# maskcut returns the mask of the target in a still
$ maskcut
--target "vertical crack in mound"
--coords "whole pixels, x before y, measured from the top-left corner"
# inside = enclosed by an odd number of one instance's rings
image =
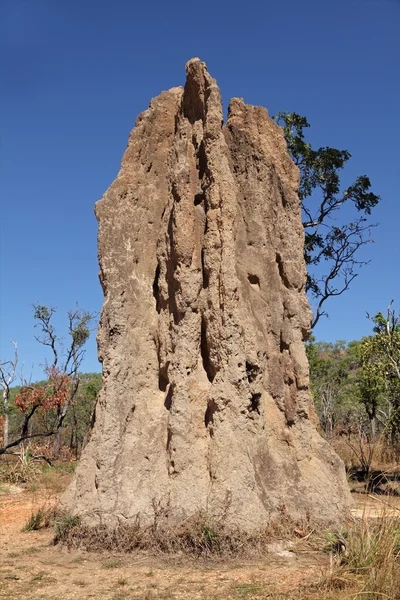
[[[159,284],[160,272],[161,268],[159,263],[156,268],[155,276],[153,282],[153,297],[155,298],[156,302],[156,309],[159,314],[161,310],[160,293]]]
[[[258,377],[260,373],[260,367],[256,364],[252,363],[250,360],[246,360],[246,371],[248,382],[251,383],[255,381]]]
[[[206,268],[205,263],[205,250],[206,249],[202,248],[201,252],[201,256],[202,276],[202,285],[203,289],[207,289],[209,285],[209,270]]]
[[[205,148],[204,141],[202,140],[196,154],[197,159],[197,163],[198,175],[199,179],[202,180],[207,170],[207,158]]]
[[[203,192],[196,194],[194,198],[194,205],[196,206],[200,205],[204,203],[205,197]]]
[[[167,388],[169,384],[168,370],[169,364],[169,360],[165,365],[159,368],[159,381],[158,379],[159,390],[164,392],[167,391]]]
[[[172,438],[172,432],[170,428],[171,427],[168,427],[167,432],[167,436],[166,451],[169,452],[171,444]]]
[[[200,345],[203,367],[206,373],[207,377],[210,382],[213,382],[217,371],[212,363],[210,358],[209,347],[207,337],[207,326],[205,317],[202,314],[201,325],[201,340]]]
[[[106,291],[107,287],[106,282],[106,278],[101,262],[100,262],[99,279],[102,289],[104,295],[106,295]]]
[[[175,466],[175,462],[173,459],[174,449],[172,445],[173,436],[172,431],[170,425],[168,425],[167,434],[166,452],[167,456],[168,472],[168,476],[171,476],[176,475]]]
[[[174,217],[173,210],[171,210],[167,230],[169,243],[167,265],[168,304],[170,312],[173,316],[176,325],[180,322],[182,315],[180,315],[177,304],[176,296],[180,291],[180,285],[175,275],[178,267],[178,262],[174,245]]]
[[[198,179],[202,180],[207,170],[207,158],[204,141],[202,138],[199,143],[198,139],[194,133],[192,136],[192,144],[194,148],[195,152],[196,167],[198,174]]]
[[[257,412],[260,416],[260,401],[262,394],[258,392],[257,393],[253,393],[251,394],[250,403],[248,407],[248,411],[251,413],[252,412]]]
[[[263,394],[259,390],[259,385],[261,377],[261,371],[260,366],[249,359],[247,359],[245,364],[246,366],[246,374],[250,389],[250,398],[249,404],[247,408],[249,413],[255,412],[260,415],[260,400]]]
[[[207,408],[205,412],[204,423],[205,423],[205,427],[208,428],[211,439],[214,435],[214,415],[217,409],[217,405],[213,399],[209,399],[208,402]]]
[[[283,261],[281,255],[277,251],[276,256],[276,261],[278,268],[279,274],[282,281],[286,288],[290,288],[290,283],[287,276],[285,272]]]
[[[171,410],[173,399],[174,386],[171,384],[170,383],[168,390],[164,403],[165,408],[169,411]]]

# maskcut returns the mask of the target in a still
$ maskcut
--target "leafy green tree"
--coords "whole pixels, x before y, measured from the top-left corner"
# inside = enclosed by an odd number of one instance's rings
[[[311,336],[306,348],[310,367],[311,388],[320,422],[326,438],[331,437],[334,432],[349,433],[358,428],[361,406],[359,401],[358,378],[359,365],[358,350],[359,342],[351,342],[347,344],[343,341],[337,341],[336,343],[316,342],[315,338]]]
[[[391,442],[398,441],[400,437],[400,317],[392,308],[392,302],[388,308],[386,318],[381,312],[370,318],[374,325],[373,329],[374,335],[363,339],[360,347],[361,365],[361,376],[360,389],[362,401],[369,417],[374,435],[376,431],[376,425],[377,421],[384,427]]]
[[[331,297],[338,296],[349,289],[350,284],[358,274],[358,269],[367,262],[358,258],[358,252],[361,247],[372,241],[370,235],[373,225],[368,223],[367,218],[381,198],[370,191],[370,179],[365,175],[359,176],[354,183],[345,189],[341,189],[340,176],[342,170],[351,156],[348,151],[327,147],[314,148],[304,139],[304,130],[310,126],[307,119],[295,113],[281,112],[274,118],[283,128],[290,155],[300,171],[300,181],[299,194],[302,205],[303,225],[305,232],[305,259],[308,271],[307,291],[316,304],[316,308],[312,326],[313,328],[322,316],[327,314],[324,309],[325,302]],[[355,208],[355,217],[351,222],[341,223],[337,220],[343,206]],[[323,262],[323,275],[320,267]]]

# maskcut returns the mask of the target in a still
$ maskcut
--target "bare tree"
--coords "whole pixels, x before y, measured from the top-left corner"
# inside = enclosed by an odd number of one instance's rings
[[[78,390],[80,378],[79,369],[85,354],[85,345],[91,334],[93,321],[97,315],[81,310],[78,306],[67,313],[69,341],[67,347],[57,334],[51,320],[57,309],[34,304],[34,318],[37,322],[35,326],[39,329],[39,334],[35,338],[39,343],[50,348],[52,353],[52,360],[46,363],[45,370],[49,379],[48,388],[42,388],[25,383],[16,403],[23,410],[24,416],[19,436],[11,442],[7,439],[0,450],[0,455],[10,453],[10,449],[17,446],[26,440],[55,436],[54,447],[54,456],[59,456],[61,440],[61,430],[69,408]],[[31,433],[30,429],[33,417],[39,408],[51,408],[56,414],[50,427],[45,430]]]
[[[57,336],[51,321],[56,309],[43,306],[34,305],[34,317],[39,322],[35,325],[40,329],[40,335],[35,337],[38,342],[51,348],[53,356],[51,368],[58,368],[62,375],[67,376],[71,382],[69,394],[64,403],[59,403],[56,408],[57,424],[53,450],[54,456],[58,457],[61,449],[62,433],[62,424],[78,389],[80,380],[79,369],[85,354],[84,346],[89,338],[91,331],[90,327],[95,315],[80,309],[77,305],[74,310],[67,312],[68,322],[69,346],[64,348],[62,342]]]
[[[351,283],[358,275],[358,268],[371,262],[357,259],[357,252],[364,245],[373,241],[370,236],[371,228],[376,225],[366,224],[366,218],[359,218],[355,222],[339,227],[330,225],[330,231],[326,234],[324,247],[313,256],[312,263],[317,265],[321,260],[326,261],[329,265],[325,273],[320,278],[315,274],[309,274],[307,287],[309,291],[314,292],[314,297],[318,300],[311,328],[314,328],[322,316],[328,316],[323,306],[329,298],[341,295],[349,289]],[[309,249],[310,239],[306,234],[306,242],[305,253]],[[305,228],[309,225],[302,224]]]
[[[16,373],[18,362],[18,345],[16,341],[9,340],[14,347],[14,359],[0,363],[0,386],[3,391],[3,404],[4,416],[3,439],[3,444],[6,448],[9,442],[9,403],[10,389],[12,384],[16,378]]]

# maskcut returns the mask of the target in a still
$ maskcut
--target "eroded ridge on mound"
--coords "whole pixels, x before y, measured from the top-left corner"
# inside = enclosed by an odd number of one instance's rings
[[[249,106],[237,97],[230,102],[227,121],[224,126],[220,90],[199,58],[187,63],[186,86],[161,93],[138,118],[116,179],[98,204],[100,277],[105,295],[98,337],[100,359],[103,364],[103,387],[97,407],[93,435],[81,459],[74,482],[63,498],[64,507],[84,516],[87,523],[131,523],[139,516],[144,524],[153,518],[155,510],[166,510],[175,522],[200,512],[245,530],[263,527],[283,507],[295,517],[309,515],[319,520],[338,521],[349,506],[350,498],[342,462],[316,431],[304,343],[312,315],[305,294],[304,239],[298,194],[299,172],[287,154],[282,129],[268,117],[266,108]]]

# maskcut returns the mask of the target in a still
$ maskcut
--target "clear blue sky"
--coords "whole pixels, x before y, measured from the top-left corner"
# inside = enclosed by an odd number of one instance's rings
[[[356,339],[371,332],[365,313],[383,310],[393,297],[400,308],[399,155],[400,123],[400,4],[399,0],[282,0],[212,1],[192,2],[178,0],[143,2],[124,0],[0,0],[1,102],[0,193],[1,204],[0,357],[8,356],[10,338],[18,341],[26,376],[34,363],[33,378],[41,378],[40,364],[44,362],[43,349],[33,340],[32,302],[59,307],[56,323],[62,331],[66,310],[78,303],[90,311],[100,311],[103,296],[97,277],[96,222],[92,208],[116,176],[129,133],[137,116],[160,91],[184,83],[184,66],[189,57],[200,56],[220,85],[226,108],[230,97],[241,96],[249,103],[266,106],[272,115],[284,109],[306,115],[312,125],[310,136],[312,143],[348,149],[353,155],[346,173],[346,183],[365,172],[372,180],[373,190],[384,198],[373,217],[381,223],[367,252],[371,262],[353,284],[351,290],[328,306],[330,318],[321,321],[315,332],[319,340]],[[82,369],[88,371],[99,370],[94,336]]]

